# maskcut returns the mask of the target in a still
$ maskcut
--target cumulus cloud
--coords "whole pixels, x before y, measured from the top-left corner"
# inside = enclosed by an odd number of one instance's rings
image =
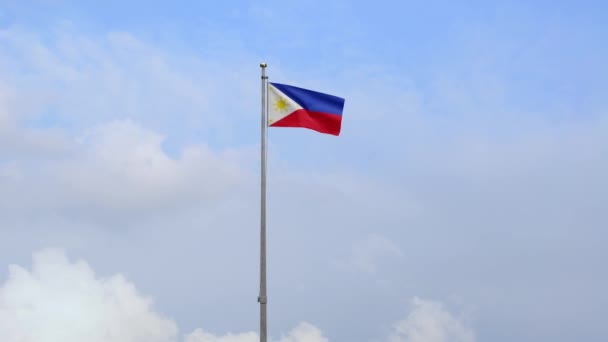
[[[101,219],[145,217],[150,214],[189,208],[211,198],[214,203],[245,178],[243,158],[249,158],[249,147],[240,145],[223,149],[200,143],[201,137],[208,142],[229,136],[236,125],[225,122],[244,112],[242,108],[251,97],[242,92],[256,93],[257,88],[241,87],[242,74],[229,72],[198,58],[187,58],[146,43],[126,32],[111,32],[98,36],[77,34],[69,24],[54,27],[48,37],[16,28],[0,29],[0,130],[0,187],[4,190],[0,196],[0,211],[8,216],[29,217],[28,213],[74,216]],[[230,96],[218,85],[219,80],[232,83]],[[222,100],[227,96],[240,101]]]
[[[235,334],[229,333],[225,335],[219,336],[214,335],[201,329],[198,329],[186,337],[185,342],[259,342],[259,336],[255,332],[251,332]]]
[[[185,208],[210,199],[218,200],[248,177],[243,167],[243,158],[247,154],[237,150],[215,151],[204,145],[191,145],[184,148],[177,157],[171,157],[163,148],[164,136],[140,125],[132,120],[116,120],[95,127],[70,143],[70,155],[29,164],[22,161],[0,164],[0,182],[5,190],[0,197],[0,211],[15,212],[34,210],[40,215],[47,210],[76,210],[83,215],[90,215],[108,218],[116,216],[134,216],[176,208]]]
[[[97,276],[89,264],[82,260],[70,262],[63,250],[48,248],[34,253],[31,271],[17,265],[10,265],[8,279],[0,288],[0,336],[2,341],[11,342],[164,342],[178,342],[178,328],[175,322],[155,310],[153,300],[138,292],[135,286],[119,273],[106,278]],[[184,342],[255,342],[259,340],[257,333],[249,332],[216,336],[199,328],[184,337]],[[302,322],[279,339],[275,342],[328,342],[319,329],[310,323]]]
[[[475,337],[474,332],[467,326],[462,318],[456,317],[446,310],[440,302],[424,300],[416,297],[412,299],[413,309],[407,317],[395,324],[393,333],[388,340],[391,342],[475,342]]]
[[[290,331],[288,335],[281,338],[278,342],[326,342],[329,340],[324,337],[320,329],[309,323],[303,322],[291,331]]]
[[[174,342],[177,331],[176,324],[155,311],[152,300],[143,296],[120,273],[107,278],[98,278],[89,265],[84,261],[70,262],[61,250],[47,249],[34,254],[32,270],[28,270],[16,265],[9,266],[9,278],[0,289],[0,322],[1,340],[9,342],[75,342],[79,341],[100,342],[112,341],[121,342]]]
[[[164,137],[129,120],[121,120],[98,126],[87,135],[79,146],[82,152],[77,158],[60,164],[53,170],[63,188],[72,193],[77,201],[83,203],[89,201],[96,205],[123,211],[131,211],[141,209],[154,209],[178,206],[189,202],[194,203],[202,199],[218,199],[230,188],[240,182],[244,177],[237,153],[225,152],[216,152],[203,145],[195,145],[184,148],[178,158],[171,158],[162,148]]]
[[[156,310],[152,299],[141,294],[132,283],[119,273],[105,278],[97,275],[85,260],[69,261],[63,250],[48,248],[34,253],[31,270],[17,265],[10,265],[8,279],[0,288],[0,329],[2,341],[13,342],[168,342],[179,342],[177,323]],[[472,330],[465,324],[465,320],[448,312],[441,303],[413,298],[413,309],[407,317],[394,325],[394,331],[388,338],[388,342],[474,342],[475,338]],[[183,342],[257,342],[260,338],[256,332],[232,333],[216,335],[200,328],[183,336]],[[308,322],[301,322],[285,334],[269,339],[274,342],[330,342],[318,327]]]
[[[178,342],[178,328],[175,322],[156,311],[152,300],[138,292],[135,286],[119,273],[106,278],[98,277],[89,264],[82,260],[70,261],[62,250],[49,248],[34,253],[32,269],[28,270],[18,265],[10,265],[8,279],[0,288],[0,329],[2,341],[11,342],[152,342]],[[251,332],[216,336],[200,328],[184,337],[184,342],[255,342],[259,340],[257,333]],[[275,342],[327,342],[320,329],[309,323],[302,322]]]
[[[329,340],[324,337],[320,329],[310,323],[302,322],[286,335],[277,340],[270,339],[271,341],[280,342],[328,342]],[[228,334],[221,336],[216,336],[201,329],[198,329],[186,338],[185,342],[255,342],[259,341],[259,334],[252,332],[237,334]]]

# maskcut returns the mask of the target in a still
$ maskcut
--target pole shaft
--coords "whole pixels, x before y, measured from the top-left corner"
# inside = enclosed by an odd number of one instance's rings
[[[266,273],[266,163],[266,138],[267,120],[266,116],[267,102],[266,92],[267,88],[266,63],[260,64],[262,76],[261,75],[262,93],[261,130],[261,197],[260,236],[260,290],[258,300],[260,304],[260,342],[267,342],[267,312]]]

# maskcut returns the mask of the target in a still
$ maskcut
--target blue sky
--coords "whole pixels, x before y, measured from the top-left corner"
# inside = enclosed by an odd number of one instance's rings
[[[270,80],[330,93],[346,98],[342,135],[338,138],[300,129],[271,129],[269,136],[269,328],[274,342],[360,341],[421,342],[465,341],[605,341],[608,335],[602,319],[608,314],[605,231],[608,158],[608,56],[605,2],[446,2],[267,1],[203,2],[144,2],[0,1],[0,189],[0,268],[0,333],[3,340],[62,341],[123,341],[248,342],[256,340],[258,272],[259,62],[267,61]],[[80,328],[65,331],[66,323]]]

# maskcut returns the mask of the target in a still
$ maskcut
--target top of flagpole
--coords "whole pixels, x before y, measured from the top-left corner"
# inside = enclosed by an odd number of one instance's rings
[[[267,64],[265,63],[260,63],[260,67],[262,68],[266,68],[267,66]]]

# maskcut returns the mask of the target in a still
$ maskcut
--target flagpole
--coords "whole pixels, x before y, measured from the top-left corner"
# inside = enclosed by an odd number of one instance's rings
[[[266,143],[267,115],[266,111],[267,107],[267,100],[266,96],[267,88],[266,63],[260,63],[261,71],[262,99],[261,124],[261,200],[260,233],[260,290],[258,300],[260,304],[260,342],[267,342],[267,315],[266,272]]]

